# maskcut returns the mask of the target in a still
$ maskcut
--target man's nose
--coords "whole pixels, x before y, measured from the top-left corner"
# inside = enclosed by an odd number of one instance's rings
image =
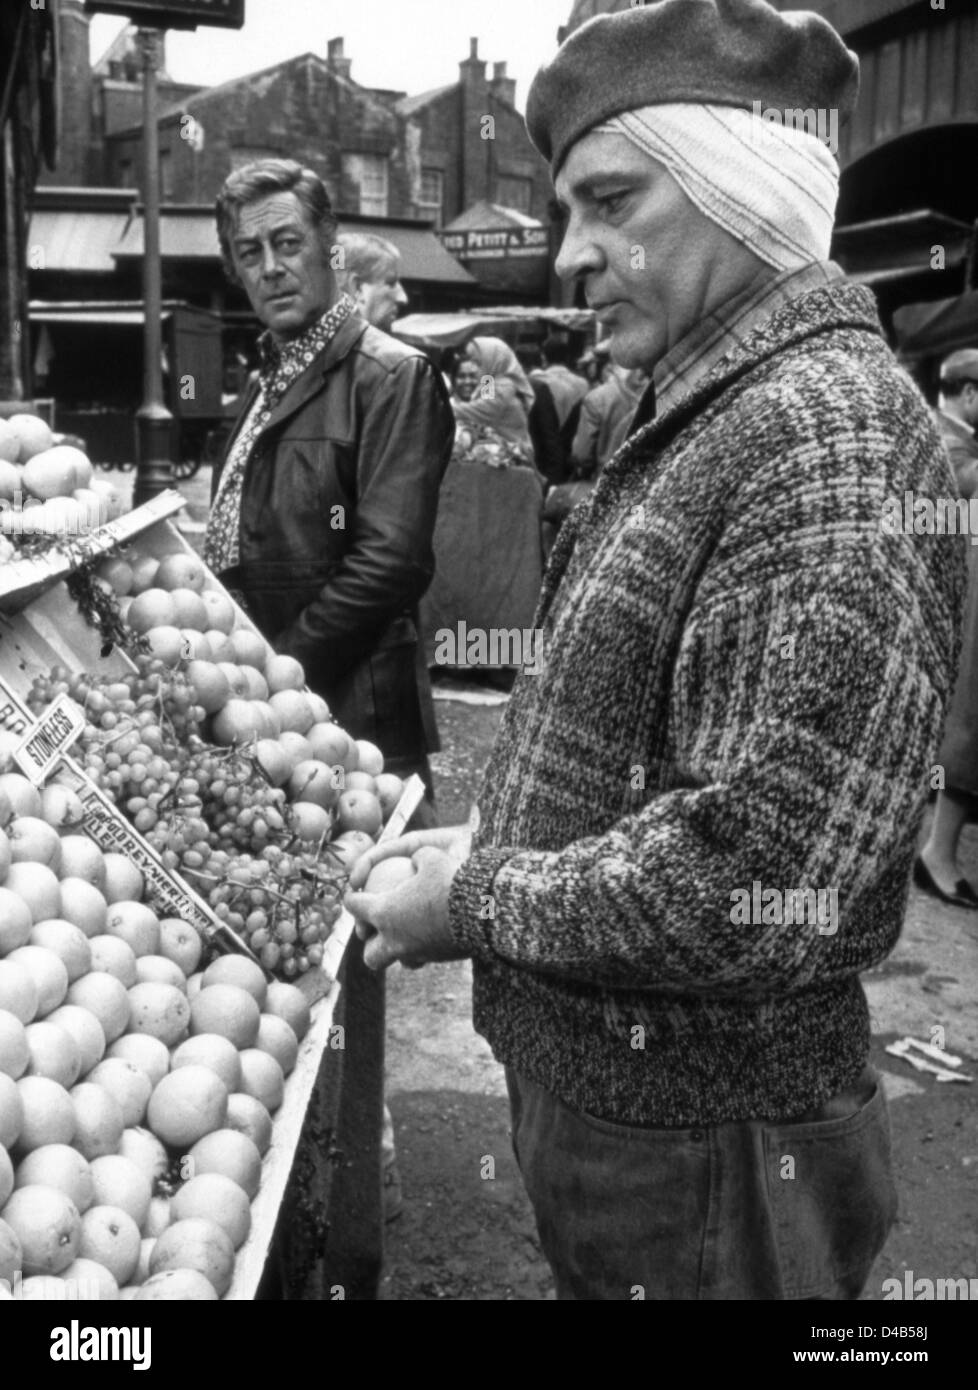
[[[262,251],[261,271],[263,278],[274,278],[281,274],[282,268],[277,254],[272,244],[267,244]]]
[[[561,246],[555,262],[555,271],[563,281],[582,277],[603,267],[604,257],[600,249],[582,227],[579,219],[572,215],[569,220]]]

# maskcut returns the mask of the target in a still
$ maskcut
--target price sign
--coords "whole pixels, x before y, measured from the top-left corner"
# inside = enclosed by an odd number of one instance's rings
[[[175,28],[193,29],[200,25],[239,29],[244,25],[244,0],[86,0],[86,10],[90,13],[104,13],[123,16],[144,27],[160,29]]]

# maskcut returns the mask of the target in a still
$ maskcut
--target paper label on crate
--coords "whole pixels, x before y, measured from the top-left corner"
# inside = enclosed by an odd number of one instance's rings
[[[69,696],[63,694],[57,698],[28,731],[13,755],[14,760],[27,778],[36,786],[42,785],[56,765],[64,756],[85,729],[86,719],[84,712]]]
[[[77,792],[86,812],[82,828],[105,852],[122,853],[139,869],[144,878],[147,898],[161,909],[160,915],[177,917],[194,926],[204,936],[213,935],[217,921],[198,901],[193,893],[172,870],[168,870],[137,832],[93,785],[78,786]]]

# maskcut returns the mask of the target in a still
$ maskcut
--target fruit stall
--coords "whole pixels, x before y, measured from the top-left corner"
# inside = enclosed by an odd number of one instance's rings
[[[379,1268],[379,1134],[383,1057],[383,985],[366,970],[342,900],[350,864],[380,837],[401,831],[422,797],[421,784],[385,774],[380,750],[343,732],[294,659],[276,654],[186,543],[173,521],[184,503],[169,492],[130,512],[79,449],[56,441],[43,421],[24,414],[0,425],[0,1298],[178,1300],[369,1297]]]

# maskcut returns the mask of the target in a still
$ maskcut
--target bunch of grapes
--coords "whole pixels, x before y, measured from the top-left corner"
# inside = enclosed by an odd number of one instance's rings
[[[111,797],[172,870],[178,871],[212,906],[217,916],[247,941],[266,967],[290,978],[321,962],[325,942],[339,913],[345,877],[325,842],[313,847],[298,838],[285,791],[273,787],[248,749],[212,747],[199,736],[205,712],[193,703],[193,692],[184,676],[158,659],[138,654],[135,672],[110,679],[73,673],[61,666],[34,680],[27,704],[38,715],[59,695],[65,692],[83,708],[88,723],[72,753],[91,779]]]

